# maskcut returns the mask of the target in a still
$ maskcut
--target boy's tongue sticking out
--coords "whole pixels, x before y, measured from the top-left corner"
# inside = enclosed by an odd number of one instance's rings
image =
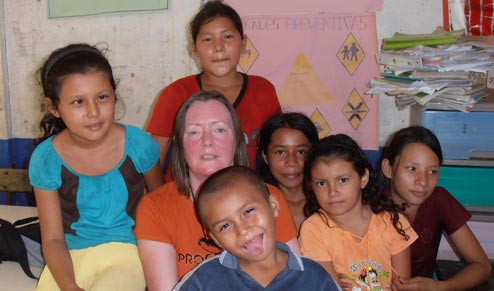
[[[262,234],[258,236],[244,245],[248,252],[255,256],[261,255],[264,249],[263,248],[263,236]]]

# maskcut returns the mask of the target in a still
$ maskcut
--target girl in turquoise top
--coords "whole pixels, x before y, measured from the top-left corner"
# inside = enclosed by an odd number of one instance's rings
[[[115,123],[116,85],[110,64],[101,51],[87,44],[72,44],[54,51],[39,71],[47,112],[39,125],[43,133],[31,158],[29,173],[36,199],[41,227],[43,252],[46,264],[36,290],[145,290],[145,283],[133,232],[135,209],[145,190],[152,191],[163,183],[159,160],[159,148],[150,136],[136,127]]]

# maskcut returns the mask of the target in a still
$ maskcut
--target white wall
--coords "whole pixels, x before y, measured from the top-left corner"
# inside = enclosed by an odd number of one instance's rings
[[[5,42],[4,31],[5,23],[2,21],[0,21],[0,139],[4,139],[8,138],[8,133],[7,128],[9,127],[7,121],[8,112],[6,110],[7,105],[5,96],[8,96],[8,92],[6,91],[7,87],[5,86],[6,82],[5,78],[7,74],[5,74],[7,67],[4,62],[6,49],[5,48]],[[4,19],[3,0],[0,0],[0,20]]]
[[[12,116],[12,136],[18,138],[32,138],[38,136],[38,123],[42,115],[40,104],[41,92],[34,79],[34,72],[53,49],[75,42],[85,42],[90,43],[107,42],[112,53],[109,58],[114,68],[115,77],[121,80],[118,92],[126,106],[126,115],[122,121],[142,127],[147,120],[149,111],[160,89],[173,80],[196,71],[196,67],[186,51],[186,25],[200,5],[200,0],[169,0],[169,9],[164,11],[131,13],[54,19],[47,19],[47,0],[33,1],[1,0],[4,4],[4,19],[7,57],[2,64],[8,68],[9,82],[2,85],[8,87]],[[0,122],[0,128],[6,128],[5,124]]]
[[[47,0],[32,1],[0,0],[0,7],[4,7],[0,14],[0,29],[5,31],[5,47],[1,44],[0,66],[9,72],[4,78],[0,69],[0,139],[13,138],[32,138],[38,136],[38,122],[42,115],[40,104],[41,92],[34,80],[34,73],[46,56],[55,48],[69,43],[82,41],[90,43],[106,41],[114,52],[109,57],[114,69],[115,76],[120,79],[119,93],[126,106],[126,115],[122,121],[139,126],[144,126],[150,113],[150,109],[158,93],[165,85],[182,76],[197,72],[197,68],[187,52],[186,25],[201,3],[201,0],[169,0],[169,9],[165,11],[131,13],[57,19],[47,19]],[[427,33],[433,31],[437,26],[442,24],[442,0],[383,0],[383,11],[377,13],[377,27],[379,40],[391,36],[397,31],[411,33]],[[408,109],[400,112],[396,110],[392,99],[384,96],[380,102],[380,129],[379,138],[380,144],[393,131],[408,124]],[[12,134],[8,134],[6,118],[5,105],[10,103]]]
[[[442,11],[442,0],[383,0],[383,11],[377,13],[376,17],[378,36],[379,41],[387,37],[391,37],[395,32],[410,33],[430,33],[443,24]],[[394,98],[385,96],[381,96],[379,106],[380,113],[379,144],[383,145],[389,134],[401,128],[409,125],[409,120],[410,110],[406,109],[401,111],[397,110],[394,104]]]

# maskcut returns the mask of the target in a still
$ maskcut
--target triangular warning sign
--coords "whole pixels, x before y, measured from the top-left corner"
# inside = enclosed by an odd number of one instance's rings
[[[335,102],[333,98],[327,90],[305,55],[303,53],[299,53],[294,64],[278,94],[281,104],[291,104],[295,105],[300,104],[334,104]]]

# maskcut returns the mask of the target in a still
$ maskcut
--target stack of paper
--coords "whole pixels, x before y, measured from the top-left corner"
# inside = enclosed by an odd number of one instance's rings
[[[487,70],[494,68],[494,47],[490,45],[478,46],[474,42],[465,40],[454,35],[455,43],[451,44],[433,46],[420,45],[397,50],[382,50],[377,55],[377,63],[382,66],[381,76],[370,82],[370,89],[365,93],[370,94],[383,94],[394,97],[397,108],[402,109],[414,104],[424,105],[430,102],[443,104],[448,109],[469,112],[475,104],[488,95],[485,90],[485,81]],[[406,36],[405,40],[413,39],[419,42],[421,37]],[[428,35],[427,40],[433,39]]]

